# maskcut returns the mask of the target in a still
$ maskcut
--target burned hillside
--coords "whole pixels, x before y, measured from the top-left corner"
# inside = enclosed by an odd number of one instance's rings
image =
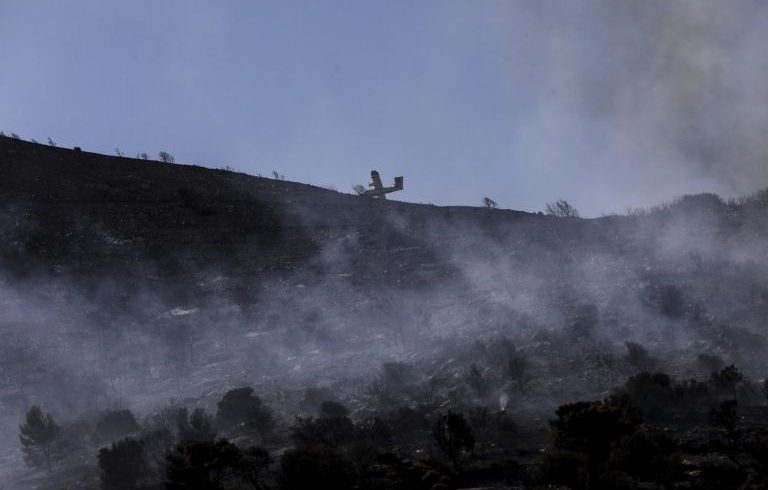
[[[195,451],[243,451],[251,443],[274,455],[289,454],[283,467],[337,464],[343,474],[361,442],[386,449],[385,463],[356,462],[371,481],[386,477],[365,472],[386,469],[399,475],[434,472],[432,484],[450,487],[507,478],[507,485],[532,484],[539,464],[577,467],[585,456],[608,466],[609,455],[583,442],[575,449],[557,435],[578,430],[578,417],[592,417],[592,411],[630,416],[620,394],[628,391],[647,412],[616,433],[663,445],[642,423],[664,424],[703,399],[707,405],[697,421],[707,424],[709,404],[725,413],[728,391],[712,373],[738,366],[739,406],[749,407],[753,423],[766,403],[757,382],[768,374],[766,319],[768,314],[768,202],[766,193],[727,202],[713,195],[687,196],[649,211],[593,219],[563,218],[500,209],[438,206],[369,199],[309,185],[215,169],[101,155],[0,137],[0,316],[1,432],[4,438],[0,475],[23,486],[65,482],[71,488],[96,488],[112,456],[144,448],[164,423],[179,443],[188,432],[207,440],[214,431],[239,446],[179,446],[167,461],[187,461]],[[20,423],[34,405],[55,417],[73,449],[47,469],[26,469],[17,439]],[[440,449],[439,423],[463,430],[457,412],[469,423],[481,459],[472,463],[468,447]],[[226,397],[260,409],[260,420],[207,420],[205,413],[219,413]],[[661,406],[643,390],[677,393],[679,406]],[[263,467],[267,485],[302,488],[277,481],[274,459]],[[554,430],[548,423],[560,406],[581,400],[603,400],[559,411]],[[148,463],[142,471],[155,475],[145,488],[163,484],[162,471]],[[382,419],[391,434],[380,441],[374,421]],[[181,430],[168,409],[186,410]],[[254,463],[264,455],[253,451],[238,456]],[[111,446],[127,436],[145,442]],[[551,458],[542,463],[539,451],[552,446]],[[643,377],[642,372],[663,372],[666,377]],[[707,453],[728,454],[721,444]],[[391,432],[414,437],[393,440]],[[573,484],[575,471],[563,470]],[[485,476],[461,479],[475,471]]]

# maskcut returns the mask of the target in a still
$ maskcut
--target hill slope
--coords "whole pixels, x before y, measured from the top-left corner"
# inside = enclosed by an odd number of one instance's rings
[[[538,417],[564,401],[603,395],[632,371],[623,342],[642,343],[669,371],[685,375],[701,374],[695,358],[702,353],[717,356],[758,377],[768,371],[765,319],[768,315],[768,215],[765,198],[728,206],[712,195],[694,196],[647,215],[580,220],[556,218],[512,211],[377,201],[306,185],[205,168],[106,156],[0,138],[0,325],[5,343],[0,345],[0,431],[12,442],[20,413],[37,402],[65,420],[120,402],[143,413],[174,396],[208,407],[230,386],[254,385],[289,418],[306,386],[336,387],[361,414],[383,393],[363,388],[386,362],[396,361],[415,368],[414,382],[441,404],[462,403],[476,396],[446,383],[461,378],[471,362],[487,362],[488,373],[494,373],[493,350],[506,345],[529,360],[533,387],[514,401],[518,417]],[[10,443],[6,463],[18,464],[18,446]],[[484,402],[497,403],[499,392],[489,391]]]

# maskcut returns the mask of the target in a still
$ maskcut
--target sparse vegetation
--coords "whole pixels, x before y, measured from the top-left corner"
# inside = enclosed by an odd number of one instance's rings
[[[482,202],[483,206],[488,209],[495,209],[497,208],[497,204],[495,200],[488,198],[490,197],[483,197]]]
[[[552,203],[547,203],[545,207],[545,213],[546,215],[564,218],[579,218],[580,216],[578,211],[569,203],[565,200],[560,199]]]
[[[159,159],[164,163],[172,164],[175,163],[175,159],[173,155],[165,151],[160,151],[158,154]]]

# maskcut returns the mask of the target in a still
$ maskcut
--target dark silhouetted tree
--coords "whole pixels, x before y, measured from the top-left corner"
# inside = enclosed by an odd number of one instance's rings
[[[210,441],[187,441],[178,444],[174,450],[168,454],[166,462],[166,476],[165,489],[170,490],[217,490],[225,488],[227,481],[235,478],[234,473],[244,457],[239,448],[228,441],[222,439],[216,442]]]
[[[126,408],[121,410],[116,410],[108,411],[102,414],[97,421],[95,431],[95,436],[98,441],[112,441],[140,430],[140,428],[132,412]]]
[[[138,481],[146,477],[149,469],[146,462],[144,448],[142,442],[133,438],[127,438],[112,444],[110,448],[101,448],[98,453],[98,464],[100,471],[101,490],[131,490],[139,488]]]
[[[482,205],[488,209],[494,209],[497,207],[497,203],[493,200],[488,197],[484,197],[482,200]]]
[[[165,151],[159,151],[158,156],[163,163],[167,163],[171,164],[175,162],[175,159],[173,155]]]
[[[362,195],[365,193],[366,189],[367,188],[363,185],[361,184],[357,184],[353,186],[353,188],[354,192],[358,195]]]
[[[641,418],[627,396],[620,396],[599,402],[579,402],[560,406],[556,412],[557,418],[549,422],[555,434],[555,447],[560,451],[559,456],[570,454],[574,457],[569,464],[576,464],[579,469],[570,476],[579,479],[578,483],[572,480],[569,485],[577,484],[580,488],[594,489],[607,487],[600,482],[604,466],[613,448],[621,439],[634,433],[640,425]]]
[[[475,438],[469,425],[462,414],[450,411],[448,413],[440,416],[433,425],[432,430],[433,437],[438,447],[443,453],[452,463],[456,471],[460,471],[462,462],[467,453],[472,453],[475,445]]]
[[[548,215],[558,217],[564,217],[579,218],[579,212],[565,200],[560,199],[553,203],[547,203],[545,207],[545,213]]]
[[[263,489],[262,477],[270,463],[269,454],[261,448],[253,447],[242,450],[225,439],[214,441],[187,441],[178,444],[174,450],[167,455],[165,488],[169,490],[214,490],[250,488],[257,490]]]
[[[260,490],[264,487],[261,481],[262,475],[268,470],[270,463],[270,457],[268,452],[262,448],[254,447],[248,447],[243,452],[243,456],[236,466],[236,472],[241,479],[251,484],[254,490]]]
[[[712,372],[710,379],[711,384],[718,390],[730,394],[735,401],[736,398],[736,390],[745,378],[739,369],[734,365],[732,364],[717,372]]]
[[[262,437],[268,436],[274,427],[274,418],[270,409],[264,405],[260,398],[253,394],[253,390],[250,386],[231,390],[217,403],[216,426],[223,430],[232,431],[240,429],[256,433]]]
[[[179,418],[177,430],[179,441],[194,440],[201,441],[214,440],[217,435],[213,427],[213,422],[212,417],[207,414],[203,409],[197,408],[186,418],[186,409],[183,409],[185,417]]]
[[[166,428],[160,428],[148,432],[142,435],[140,439],[144,452],[146,462],[151,471],[157,473],[164,467],[166,456],[174,447],[174,437],[171,431]]]
[[[717,407],[712,410],[710,415],[713,423],[723,429],[725,433],[727,442],[726,447],[726,451],[730,459],[737,464],[741,464],[737,461],[736,454],[738,449],[739,437],[739,422],[740,418],[738,414],[738,402],[734,399],[724,401]]]
[[[33,406],[27,411],[24,422],[20,426],[20,432],[19,436],[26,465],[33,467],[45,466],[50,472],[52,461],[55,455],[56,445],[59,442],[61,431],[52,415],[42,411],[39,406]]]

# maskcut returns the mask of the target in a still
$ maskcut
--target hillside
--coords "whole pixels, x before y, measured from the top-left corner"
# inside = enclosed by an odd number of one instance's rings
[[[21,467],[16,435],[19,418],[30,405],[39,404],[67,421],[119,404],[147,416],[171,399],[210,409],[227,389],[250,384],[288,421],[294,416],[307,388],[334,389],[359,417],[376,413],[378,403],[418,405],[427,392],[437,408],[472,403],[502,408],[538,434],[531,437],[540,443],[543,422],[560,403],[604,396],[636,370],[625,342],[635,342],[668,372],[681,376],[706,376],[701,354],[737,365],[756,379],[768,373],[765,320],[768,316],[768,212],[764,195],[730,204],[710,195],[690,196],[648,213],[592,219],[559,218],[508,210],[436,206],[369,199],[303,184],[257,177],[229,171],[101,155],[0,137],[0,327],[5,342],[0,346],[0,432],[9,442],[0,461],[0,476]],[[530,388],[511,394],[502,382],[479,395],[463,384],[469,366],[480,365],[487,380],[503,379],[493,350],[510,344],[512,355],[526,358]],[[412,391],[383,393],[375,381],[393,362],[408,369]],[[93,458],[70,464],[93,476]],[[31,473],[16,477],[27,483],[37,478]]]

